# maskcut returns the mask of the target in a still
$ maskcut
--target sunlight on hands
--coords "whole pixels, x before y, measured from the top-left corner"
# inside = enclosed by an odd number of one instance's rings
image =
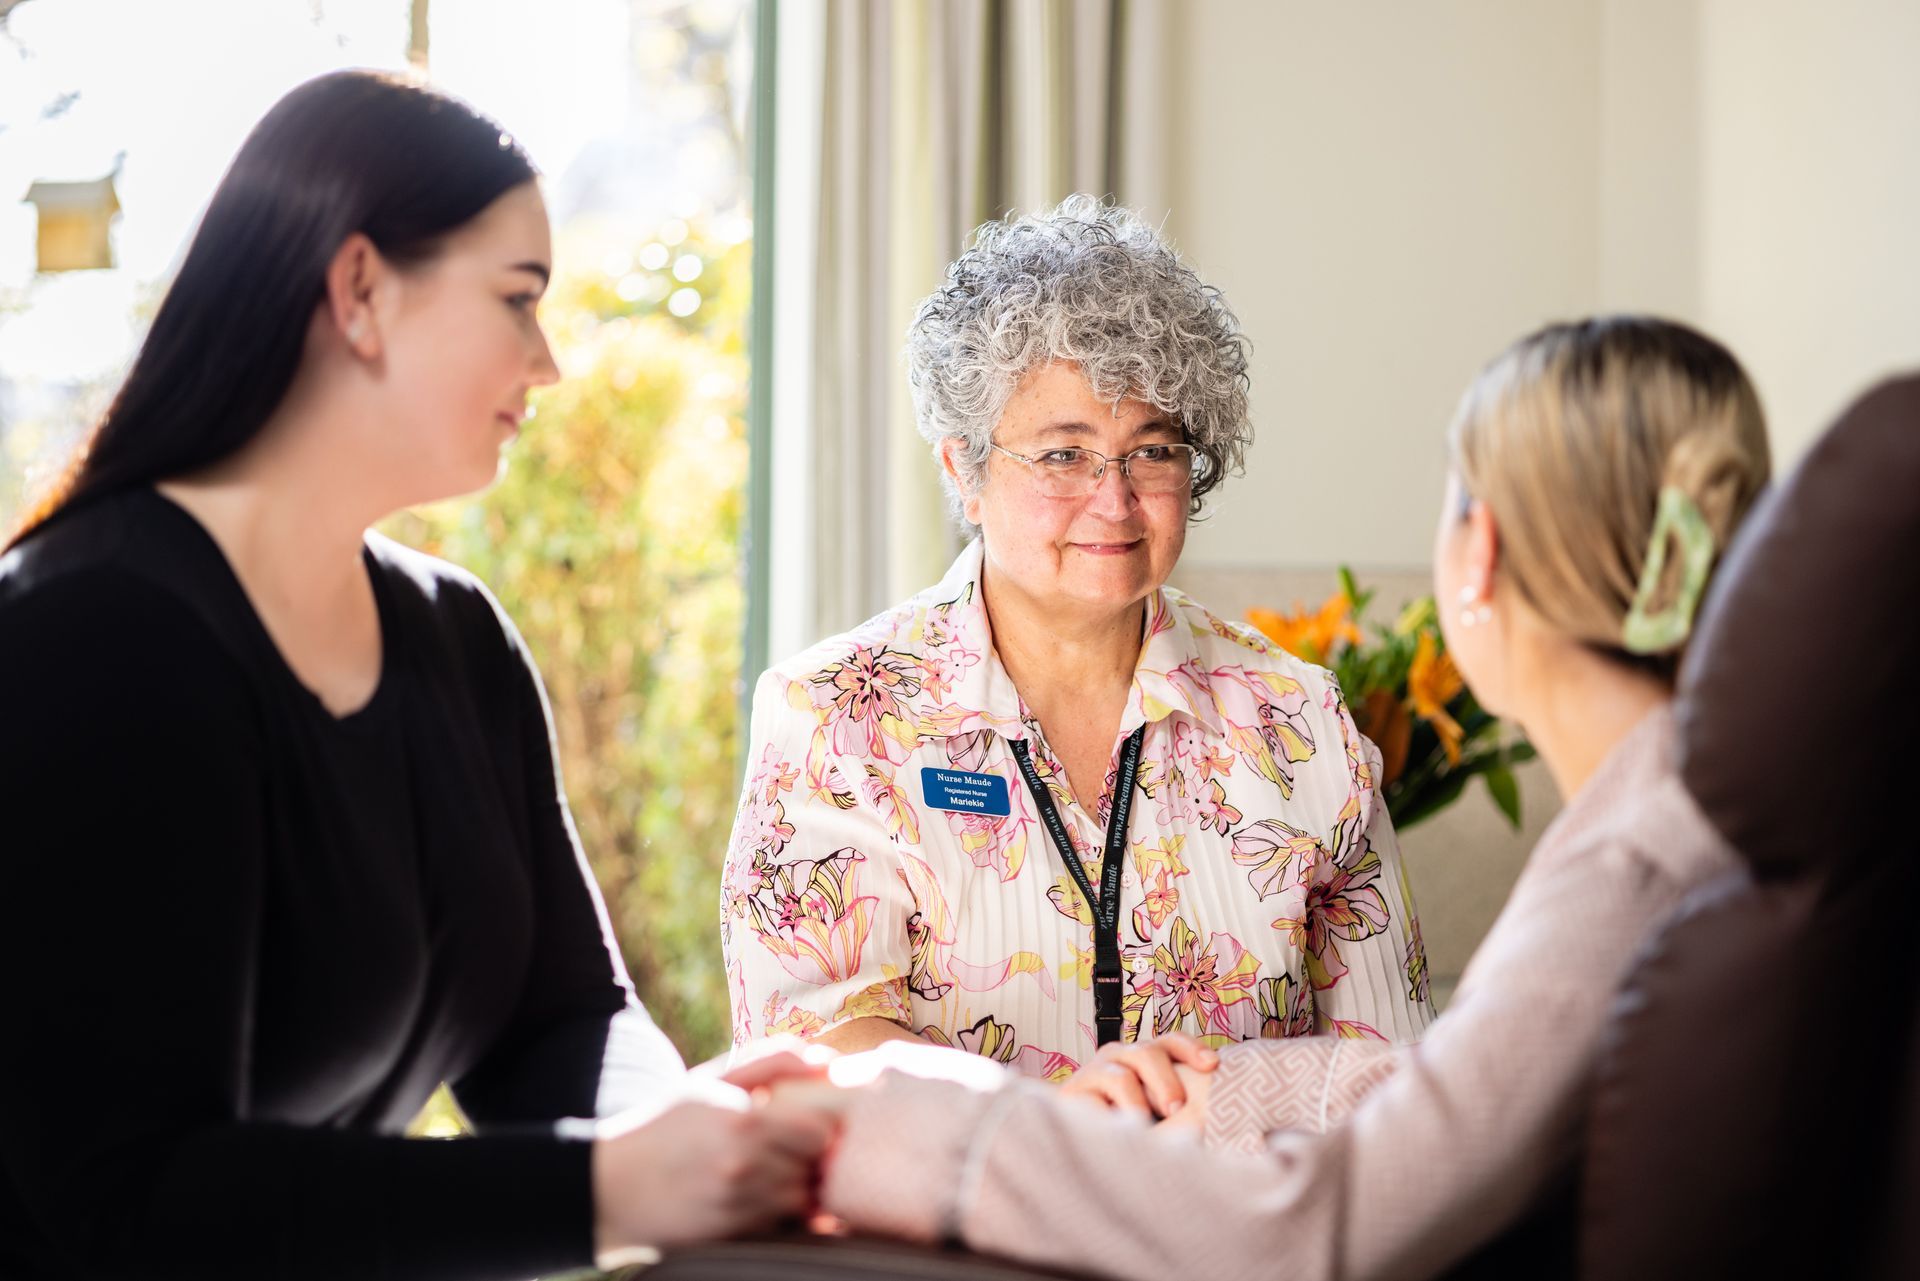
[[[1008,1071],[997,1062],[966,1051],[904,1041],[894,1041],[864,1052],[839,1058],[828,1066],[828,1079],[836,1086],[852,1088],[871,1084],[883,1071],[892,1070],[923,1079],[943,1081],[981,1092],[998,1089],[1008,1077]]]

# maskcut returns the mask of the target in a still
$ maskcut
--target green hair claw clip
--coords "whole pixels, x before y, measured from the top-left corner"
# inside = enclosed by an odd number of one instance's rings
[[[1706,519],[1693,499],[1676,487],[1666,487],[1660,494],[1657,516],[1647,556],[1632,605],[1623,628],[1623,646],[1631,653],[1646,655],[1670,651],[1688,638],[1715,556],[1714,537]],[[1649,607],[1663,577],[1670,543],[1678,543],[1682,560],[1682,579],[1674,602],[1658,613],[1649,613]]]

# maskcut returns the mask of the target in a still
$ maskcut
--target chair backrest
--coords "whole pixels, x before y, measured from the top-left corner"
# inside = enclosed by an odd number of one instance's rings
[[[1683,777],[1711,821],[1745,859],[1747,871],[1706,889],[1656,932],[1623,988],[1599,1070],[1582,1181],[1581,1273],[1598,1281],[1667,1276],[1920,1276],[1920,1236],[1908,1223],[1920,1196],[1920,994],[1913,973],[1911,912],[1920,893],[1920,829],[1901,811],[1920,766],[1920,376],[1884,383],[1851,407],[1747,522],[1718,577],[1682,676],[1678,709]]]

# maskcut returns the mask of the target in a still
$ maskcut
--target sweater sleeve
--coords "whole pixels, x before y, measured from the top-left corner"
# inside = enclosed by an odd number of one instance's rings
[[[1270,1134],[1292,1130],[1322,1133],[1343,1124],[1363,1100],[1391,1076],[1408,1056],[1408,1048],[1380,1042],[1328,1036],[1249,1041],[1224,1048],[1212,1077],[1206,1107],[1205,1136],[1207,1145],[1255,1154],[1264,1151]]]
[[[1327,1278],[1333,1275],[1333,1233],[1340,1193],[1323,1160],[1300,1160],[1284,1138],[1259,1156],[1204,1148],[1190,1134],[1173,1133],[1015,1079],[980,1093],[950,1083],[887,1072],[850,1107],[821,1191],[823,1207],[856,1228],[928,1243],[955,1239],[974,1249],[1064,1271],[1146,1281],[1172,1276]],[[1331,1135],[1315,1145],[1341,1142]]]
[[[256,1278],[511,1278],[585,1264],[592,1257],[589,1148],[544,1136],[439,1143],[250,1121],[249,1062],[261,922],[266,777],[256,705],[247,678],[179,599],[119,570],[76,572],[12,601],[0,613],[0,771],[7,825],[0,875],[0,971],[11,975],[8,1049],[0,1057],[0,1168],[46,1252],[82,1274]]]
[[[504,636],[508,650],[503,690],[512,701],[506,719],[514,736],[507,757],[518,762],[528,800],[527,843],[535,912],[534,950],[522,999],[494,1051],[456,1085],[456,1095],[480,1125],[606,1115],[644,1104],[658,1105],[674,1092],[685,1070],[680,1056],[643,1007],[633,989],[593,873],[581,847],[566,799],[550,707],[534,661],[517,631],[496,604],[488,625]]]

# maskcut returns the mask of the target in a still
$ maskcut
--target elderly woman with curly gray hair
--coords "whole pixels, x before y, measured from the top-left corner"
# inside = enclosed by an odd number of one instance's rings
[[[1416,1039],[1432,1017],[1419,931],[1380,786],[1379,753],[1358,731],[1331,676],[1168,587],[1192,520],[1249,446],[1246,344],[1229,306],[1136,214],[1077,196],[1047,213],[986,224],[912,322],[907,355],[918,420],[972,541],[938,586],[767,671],[756,688],[748,777],[726,864],[721,907],[736,1043],[791,1033],[848,1051],[903,1037],[971,1051],[1117,1107],[1170,1118],[1184,1099],[1181,1068],[1209,1069],[1219,1048],[1242,1040],[1327,1033],[1382,1042]]]

